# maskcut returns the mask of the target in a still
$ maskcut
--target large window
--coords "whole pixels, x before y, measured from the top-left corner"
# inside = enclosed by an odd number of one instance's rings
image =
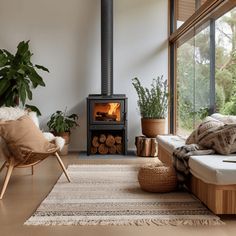
[[[225,114],[231,114],[236,115],[236,8],[235,8],[224,15],[217,20],[215,30],[216,28],[216,111]]]
[[[170,50],[171,54],[170,61],[170,89],[172,104],[170,111],[170,131],[185,136],[189,135],[192,130],[197,126],[202,119],[213,112],[217,112],[236,115],[236,2],[231,0],[227,1],[218,0],[204,1],[188,1],[188,5],[184,6],[184,0],[171,1],[174,6],[175,12],[172,16],[170,43]]]
[[[208,25],[206,28],[202,30],[193,37],[183,44],[177,48],[177,54],[177,113],[177,133],[185,136],[189,134],[199,123],[202,118],[207,114],[210,103],[210,60],[209,56],[210,48],[210,30]]]

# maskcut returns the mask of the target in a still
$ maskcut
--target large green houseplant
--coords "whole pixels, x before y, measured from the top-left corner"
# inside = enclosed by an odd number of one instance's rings
[[[33,54],[31,52],[29,48],[29,41],[23,41],[18,44],[17,49],[15,55],[4,49],[0,49],[0,106],[15,106],[22,105],[37,111],[39,114],[39,110],[35,107],[30,105],[25,105],[26,100],[32,100],[32,90],[39,86],[45,86],[45,84],[42,77],[38,74],[37,69],[49,72],[49,70],[43,66],[32,63],[31,58]]]
[[[167,80],[164,80],[162,75],[160,78],[159,76],[153,80],[150,89],[142,86],[140,80],[137,78],[132,79],[132,83],[138,95],[138,105],[141,116],[142,133],[148,137],[155,137],[159,134],[163,134],[165,131],[165,119],[167,115],[168,101],[168,93]]]
[[[70,135],[71,129],[77,127],[75,126],[79,126],[78,121],[78,115],[76,114],[67,115],[66,109],[63,113],[63,111],[57,111],[51,115],[51,116],[48,122],[47,121],[47,125],[51,133],[52,132],[54,135],[59,136],[60,136],[65,139],[65,145],[64,149],[61,154],[62,154],[66,155],[68,152],[68,146],[70,139]]]

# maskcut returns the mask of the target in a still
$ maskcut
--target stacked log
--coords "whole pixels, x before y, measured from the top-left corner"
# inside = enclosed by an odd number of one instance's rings
[[[103,154],[104,155],[108,153],[108,147],[104,144],[100,144],[98,148],[98,153]]]
[[[105,143],[106,139],[106,135],[102,134],[101,134],[99,138],[99,142],[101,143]]]
[[[118,154],[122,154],[122,148],[123,150],[122,145],[123,144],[117,144],[117,152]]]
[[[98,150],[97,147],[93,147],[92,145],[91,150],[91,154],[96,154]]]
[[[111,145],[113,146],[109,147],[109,154],[116,154],[117,150],[116,145]]]
[[[106,146],[110,147],[114,145],[115,143],[115,139],[113,135],[108,135],[105,142]]]
[[[91,152],[91,154],[100,154],[104,155],[109,154],[122,154],[123,152],[123,150],[122,137],[117,135],[118,136],[116,136],[109,134],[100,134],[99,136],[95,135],[92,139]]]
[[[98,137],[96,136],[94,136],[92,140],[92,146],[98,148],[99,146]]]

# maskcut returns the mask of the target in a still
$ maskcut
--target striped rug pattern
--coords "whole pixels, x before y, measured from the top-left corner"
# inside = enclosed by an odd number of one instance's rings
[[[41,204],[36,211],[25,223],[25,225],[120,225],[148,225],[152,224],[161,225],[218,225],[222,223],[218,217],[214,215],[194,197],[188,193],[184,192],[177,192],[162,194],[150,193],[142,191],[139,186],[137,178],[137,173],[140,165],[128,164],[130,165],[69,165],[68,171],[73,183],[68,183],[63,174],[60,178],[50,193]]]

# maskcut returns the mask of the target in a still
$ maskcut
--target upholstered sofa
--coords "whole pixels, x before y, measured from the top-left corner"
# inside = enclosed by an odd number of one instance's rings
[[[211,210],[216,214],[236,214],[236,163],[226,162],[222,161],[230,156],[215,154],[211,154],[213,155],[190,156],[189,162],[189,166],[191,174],[191,179],[189,188],[195,196],[196,196]],[[157,137],[158,143],[158,156],[161,161],[169,165],[172,165],[173,157],[173,152],[175,149],[184,145],[186,140],[178,136],[172,135],[161,135]]]

